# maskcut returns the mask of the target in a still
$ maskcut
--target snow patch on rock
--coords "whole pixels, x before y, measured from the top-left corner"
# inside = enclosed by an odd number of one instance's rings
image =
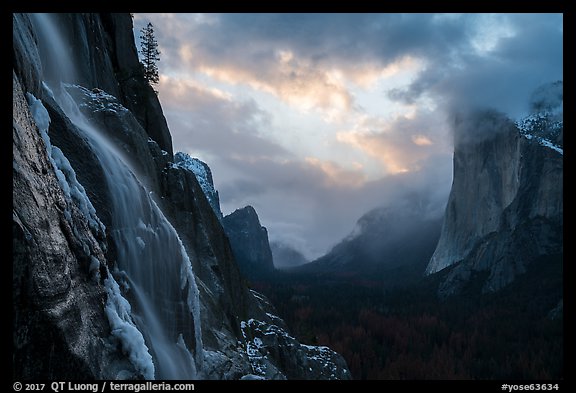
[[[174,153],[174,165],[178,167],[189,171],[194,174],[204,193],[214,212],[219,219],[222,219],[223,215],[220,209],[219,198],[218,192],[215,190],[212,175],[209,166],[199,159],[190,157],[188,154],[181,152]]]

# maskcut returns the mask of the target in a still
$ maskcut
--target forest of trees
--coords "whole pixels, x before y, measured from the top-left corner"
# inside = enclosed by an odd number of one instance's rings
[[[393,290],[383,290],[373,286],[364,287],[344,282],[322,285],[316,280],[282,274],[266,282],[253,283],[254,288],[268,296],[295,335],[304,343],[328,346],[344,355],[354,379],[518,379],[539,380],[560,379],[563,375],[563,320],[549,318],[550,310],[556,306],[562,294],[562,258],[548,258],[533,265],[531,271],[506,288],[494,294],[479,295],[478,289],[473,286],[459,296],[443,301],[434,296],[435,284],[431,279],[413,287]]]

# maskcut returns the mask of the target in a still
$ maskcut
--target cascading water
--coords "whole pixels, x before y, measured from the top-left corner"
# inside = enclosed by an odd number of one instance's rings
[[[114,147],[82,113],[68,92],[59,75],[52,75],[52,95],[63,111],[82,132],[96,154],[102,167],[110,193],[113,215],[109,233],[117,248],[117,270],[114,274],[126,289],[125,296],[131,300],[132,318],[144,338],[153,360],[156,379],[196,379],[202,364],[203,354],[199,310],[199,294],[189,258],[176,232],[156,204]],[[34,15],[35,28],[41,33],[40,45],[49,41],[50,47],[44,47],[43,61],[52,62],[43,69],[70,69],[69,75],[73,75],[73,62],[67,52],[63,40],[49,15]],[[190,349],[186,342],[193,344],[194,350]]]

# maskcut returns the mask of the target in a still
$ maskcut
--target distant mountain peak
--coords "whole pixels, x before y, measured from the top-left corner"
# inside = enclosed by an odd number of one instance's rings
[[[320,275],[332,279],[359,280],[359,282],[376,282],[383,287],[400,287],[421,279],[426,265],[433,252],[439,237],[441,222],[441,213],[435,213],[434,203],[429,202],[426,197],[415,193],[391,206],[378,207],[364,214],[357,222],[350,234],[337,244],[325,255],[309,263],[295,268],[295,272]]]
[[[257,278],[274,270],[273,259],[266,228],[261,225],[258,215],[253,207],[249,205],[236,210],[223,218],[222,223],[224,229],[228,237],[237,263],[243,274],[248,278]]]

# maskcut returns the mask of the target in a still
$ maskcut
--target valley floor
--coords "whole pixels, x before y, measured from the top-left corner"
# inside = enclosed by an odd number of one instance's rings
[[[520,277],[512,284],[497,293],[480,295],[482,277],[477,277],[462,295],[440,302],[435,293],[440,277],[436,276],[401,289],[385,289],[372,282],[358,280],[310,277],[280,272],[266,280],[252,283],[255,289],[267,295],[298,339],[307,344],[325,345],[344,355],[354,379],[372,380],[385,379],[413,380],[417,379],[532,380],[557,380],[563,378],[563,312],[553,313],[563,295],[562,255],[542,259],[532,264],[528,272]]]

